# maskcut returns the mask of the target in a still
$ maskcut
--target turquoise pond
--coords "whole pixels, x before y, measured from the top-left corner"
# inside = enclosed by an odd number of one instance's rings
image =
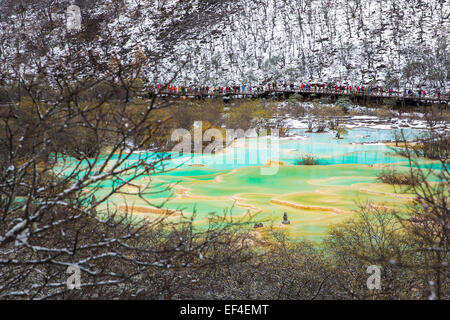
[[[195,214],[198,227],[207,226],[208,218],[213,214],[231,214],[238,219],[252,215],[254,221],[263,222],[265,227],[257,231],[263,234],[268,230],[268,226],[287,233],[294,239],[321,240],[330,226],[352,216],[359,203],[370,201],[378,203],[387,208],[397,208],[407,206],[408,196],[396,196],[392,187],[378,182],[377,177],[382,170],[393,167],[400,171],[408,169],[408,162],[396,155],[392,148],[377,142],[394,140],[396,131],[356,128],[349,131],[343,140],[337,140],[332,132],[319,134],[307,133],[303,130],[291,130],[295,137],[269,140],[246,139],[236,142],[222,153],[211,155],[196,155],[188,154],[177,156],[160,164],[156,171],[164,168],[166,172],[142,176],[130,185],[125,183],[133,174],[99,184],[95,197],[100,198],[110,192],[111,188],[123,185],[124,194],[116,194],[105,203],[121,210],[151,219],[171,212],[170,219],[179,219]],[[132,156],[120,166],[125,168],[142,160],[150,163],[162,155],[153,153],[139,153]],[[304,166],[294,165],[306,155],[310,155],[319,161],[319,166]],[[286,226],[281,224],[284,211],[288,214],[292,225]],[[405,135],[411,139],[422,132],[410,129],[405,131]],[[139,196],[136,191],[150,186],[149,191]],[[115,155],[111,162],[117,161],[119,156]],[[71,169],[65,166],[63,171],[67,172]],[[102,166],[101,160],[96,166]]]

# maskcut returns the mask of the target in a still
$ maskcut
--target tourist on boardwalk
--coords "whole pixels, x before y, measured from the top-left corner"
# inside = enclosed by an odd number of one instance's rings
[[[217,94],[237,94],[241,93],[250,95],[265,92],[267,87],[269,91],[281,90],[300,91],[305,90],[319,92],[335,92],[339,94],[363,94],[382,96],[397,96],[403,91],[403,96],[418,97],[422,99],[427,99],[432,96],[440,100],[441,98],[441,89],[435,89],[430,92],[422,89],[405,89],[396,93],[392,87],[367,87],[347,84],[343,85],[334,85],[323,83],[314,83],[312,84],[301,82],[297,84],[285,82],[278,84],[274,81],[269,83],[255,86],[245,84],[237,85],[235,84],[222,87],[197,86],[191,83],[189,86],[179,85],[146,84],[146,88],[149,96],[166,93],[175,94],[182,96],[189,96],[204,97],[210,93]],[[447,99],[447,94],[444,94],[444,99]]]

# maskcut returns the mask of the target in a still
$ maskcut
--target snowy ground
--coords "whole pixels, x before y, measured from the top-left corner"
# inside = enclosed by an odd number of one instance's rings
[[[361,113],[357,115],[338,117],[340,123],[348,129],[359,128],[367,128],[383,130],[395,130],[408,129],[425,130],[429,128],[429,125],[424,114],[418,112],[410,113],[400,113],[395,111],[391,111],[393,117],[387,118],[379,118],[381,117],[366,114],[375,113],[376,109],[359,106],[350,106],[349,111],[353,113]],[[286,127],[290,129],[307,129],[310,122],[316,123],[323,120],[310,115],[306,115],[301,119],[290,117],[286,118]],[[443,121],[442,122],[433,124],[433,129],[450,132],[450,123]],[[314,107],[312,103],[305,103],[301,105],[307,110],[310,110]]]

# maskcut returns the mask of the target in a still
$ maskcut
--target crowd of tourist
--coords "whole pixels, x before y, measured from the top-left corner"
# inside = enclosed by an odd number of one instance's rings
[[[403,91],[396,91],[392,88],[353,85],[317,84],[302,83],[298,84],[281,84],[273,82],[265,85],[253,86],[248,85],[218,86],[179,86],[171,85],[165,86],[161,85],[151,86],[149,89],[150,92],[160,94],[169,93],[197,95],[216,94],[241,94],[245,95],[260,94],[266,92],[292,92],[296,91],[315,92],[330,92],[337,93],[377,95],[385,96],[396,95],[394,96],[425,97],[441,98],[441,92],[440,90],[406,89]],[[450,92],[446,95],[450,96]]]

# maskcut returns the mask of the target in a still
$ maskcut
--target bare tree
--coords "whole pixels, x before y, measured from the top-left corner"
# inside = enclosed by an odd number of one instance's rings
[[[169,211],[161,210],[161,214],[151,219],[139,219],[129,214],[133,209],[112,207],[109,200],[114,194],[127,193],[126,187],[135,186],[134,181],[166,170],[165,163],[169,159],[157,137],[165,122],[153,116],[155,111],[169,106],[171,101],[141,100],[138,95],[145,87],[145,78],[157,71],[155,67],[171,56],[172,52],[163,55],[152,48],[175,47],[187,28],[178,28],[176,37],[163,37],[162,29],[169,31],[176,27],[164,24],[153,32],[155,44],[151,47],[132,38],[136,30],[126,24],[128,18],[151,9],[148,1],[137,7],[127,7],[121,2],[99,2],[83,18],[83,29],[78,32],[66,32],[60,6],[55,6],[53,12],[41,13],[54,7],[33,6],[23,2],[18,10],[15,6],[2,8],[6,20],[2,23],[0,60],[2,65],[0,80],[3,99],[0,114],[0,298],[25,298],[29,299],[114,297],[169,298],[183,297],[194,283],[195,271],[237,259],[246,259],[245,247],[235,245],[246,236],[229,217],[212,218],[206,230],[196,230],[194,218],[182,217],[174,222]],[[70,291],[66,284],[68,266],[80,268],[82,277],[81,290]],[[175,10],[167,11],[162,7],[154,25],[174,18]],[[133,193],[150,204],[146,197],[152,190],[149,183]],[[180,16],[186,21],[185,27],[195,22],[189,17]],[[106,183],[113,184],[106,192],[99,192]],[[214,25],[221,16],[216,16],[206,22]],[[173,70],[171,78],[175,78],[179,70]]]

